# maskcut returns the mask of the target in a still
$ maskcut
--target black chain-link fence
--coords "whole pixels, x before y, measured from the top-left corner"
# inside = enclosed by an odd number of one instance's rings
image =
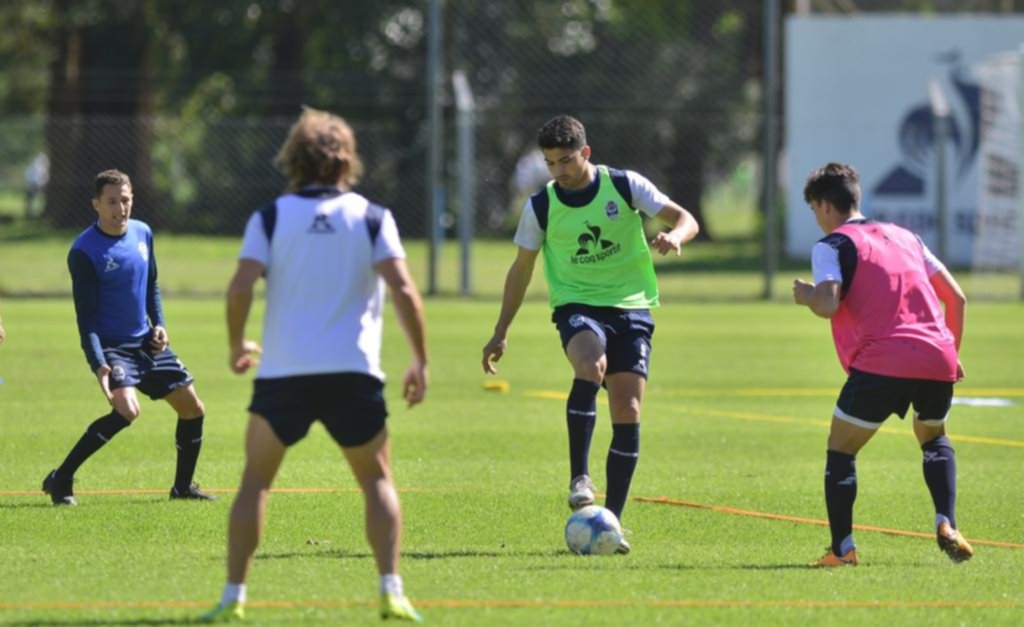
[[[296,0],[223,0],[212,13],[201,3],[147,2],[149,14],[132,14],[134,3],[49,0],[46,4],[63,18],[17,17],[35,39],[0,41],[0,100],[21,89],[29,95],[0,119],[0,220],[29,214],[59,229],[80,226],[88,205],[93,174],[110,166],[126,170],[135,182],[138,214],[158,228],[184,232],[237,234],[251,211],[279,194],[285,182],[270,163],[301,103],[344,114],[356,129],[368,172],[358,190],[393,209],[407,237],[424,237],[430,231],[426,181],[429,132],[426,112],[428,1],[339,2],[316,7]],[[443,3],[443,55],[445,94],[446,225],[454,224],[458,211],[452,71],[463,70],[476,100],[474,225],[477,236],[508,235],[524,198],[547,178],[534,150],[534,131],[553,114],[573,113],[586,123],[595,161],[640,171],[700,218],[719,209],[708,198],[723,181],[744,181],[729,202],[758,207],[757,177],[748,174],[761,155],[764,0],[626,2],[622,0],[448,0]],[[156,40],[142,76],[87,64],[83,55],[72,73],[53,58],[72,68],[68,42],[102,49],[110,40],[97,41],[104,20],[157,20],[163,20],[134,45]],[[901,10],[1014,12],[1023,9],[1021,0],[886,2],[871,0],[791,0],[783,3],[784,12],[845,13]],[[33,66],[9,61],[42,41],[50,41]],[[117,113],[141,89],[146,100],[129,114]],[[121,63],[109,54],[102,63]],[[49,85],[37,79],[49,72]]]
[[[448,224],[454,223],[456,166],[451,72],[462,69],[475,96],[475,232],[480,236],[509,233],[524,198],[547,180],[534,149],[536,129],[552,114],[573,113],[586,123],[595,161],[642,172],[683,205],[699,212],[709,184],[729,174],[740,160],[758,152],[761,1],[623,3],[610,0],[567,0],[563,2],[506,2],[498,0],[452,0],[444,4],[445,129]],[[23,174],[39,152],[48,155],[50,166],[45,191],[36,198],[31,212],[58,228],[82,224],[95,172],[117,166],[134,177],[137,214],[159,228],[183,232],[238,234],[251,210],[271,200],[286,184],[270,163],[294,117],[222,114],[206,116],[185,110],[126,116],[99,114],[9,116],[0,121],[5,148],[0,155],[0,212],[18,215],[27,183]],[[394,210],[407,237],[422,237],[428,233],[427,181],[426,59],[422,54],[376,90],[374,72],[334,74],[327,67],[303,73],[294,111],[304,102],[346,115],[355,127],[368,172],[358,189]],[[383,38],[423,50],[427,39],[426,2],[390,3],[392,9],[378,24]],[[330,97],[319,98],[317,87],[334,81],[360,89],[332,89]]]

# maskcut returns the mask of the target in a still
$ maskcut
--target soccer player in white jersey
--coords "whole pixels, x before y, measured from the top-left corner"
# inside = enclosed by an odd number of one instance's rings
[[[290,180],[290,191],[253,215],[247,225],[237,270],[227,292],[227,316],[231,369],[239,374],[258,364],[246,442],[246,466],[229,519],[227,582],[220,603],[202,619],[209,621],[242,619],[248,577],[263,528],[268,493],[288,447],[304,438],[313,421],[320,420],[342,450],[365,496],[365,529],[380,574],[381,618],[422,621],[406,597],[398,570],[401,527],[400,503],[391,476],[380,354],[384,284],[388,285],[413,358],[403,378],[403,396],[410,407],[424,400],[428,379],[423,307],[419,292],[409,275],[395,222],[390,212],[351,190],[362,170],[352,129],[339,116],[307,108],[292,128],[275,161]],[[263,275],[266,280],[266,308],[263,336],[264,349],[244,336],[255,283]]]

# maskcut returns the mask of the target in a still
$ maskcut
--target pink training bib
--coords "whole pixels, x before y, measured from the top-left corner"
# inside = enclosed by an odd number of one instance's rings
[[[857,249],[857,266],[847,292],[831,320],[833,337],[840,362],[848,374],[851,367],[864,372],[894,377],[949,381],[956,381],[957,358],[954,338],[945,323],[941,305],[930,283],[923,259],[923,246],[912,232],[892,224],[867,222],[846,224],[834,231],[850,238]]]

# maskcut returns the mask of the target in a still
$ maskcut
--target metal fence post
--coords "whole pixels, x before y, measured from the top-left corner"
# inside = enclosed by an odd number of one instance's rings
[[[457,142],[459,213],[459,235],[461,251],[461,295],[467,296],[471,294],[470,252],[474,229],[475,212],[475,103],[472,91],[464,70],[453,71],[453,86],[457,116],[456,124]]]
[[[443,35],[442,11],[444,0],[431,0],[429,12],[428,43],[428,81],[427,106],[429,114],[429,140],[427,178],[427,199],[429,210],[428,236],[430,241],[428,267],[428,294],[434,295],[438,292],[437,283],[438,264],[443,237],[441,229],[441,218],[444,200],[443,135],[443,60],[441,54],[441,46]]]
[[[778,0],[764,0],[764,83],[763,87],[764,99],[764,132],[762,197],[764,221],[763,259],[764,279],[763,298],[769,301],[773,296],[773,281],[778,262],[777,237],[777,169],[778,125],[777,121],[778,69],[780,5]]]
[[[936,155],[936,189],[937,229],[938,233],[937,248],[938,256],[944,263],[948,263],[948,212],[949,214],[947,187],[946,145],[950,134],[949,125],[949,119],[950,113],[947,101],[937,80],[933,79],[929,83],[928,89],[935,128],[934,139],[934,148]]]

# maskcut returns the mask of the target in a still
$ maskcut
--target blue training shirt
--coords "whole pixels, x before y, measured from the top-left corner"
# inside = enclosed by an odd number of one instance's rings
[[[157,280],[157,271],[151,228],[141,221],[129,220],[127,232],[122,235],[114,236],[104,233],[96,223],[84,231],[77,237],[68,255],[68,267],[71,273],[73,293],[82,348],[93,372],[106,362],[101,349],[127,343],[142,342],[154,326],[164,326],[162,306]]]

